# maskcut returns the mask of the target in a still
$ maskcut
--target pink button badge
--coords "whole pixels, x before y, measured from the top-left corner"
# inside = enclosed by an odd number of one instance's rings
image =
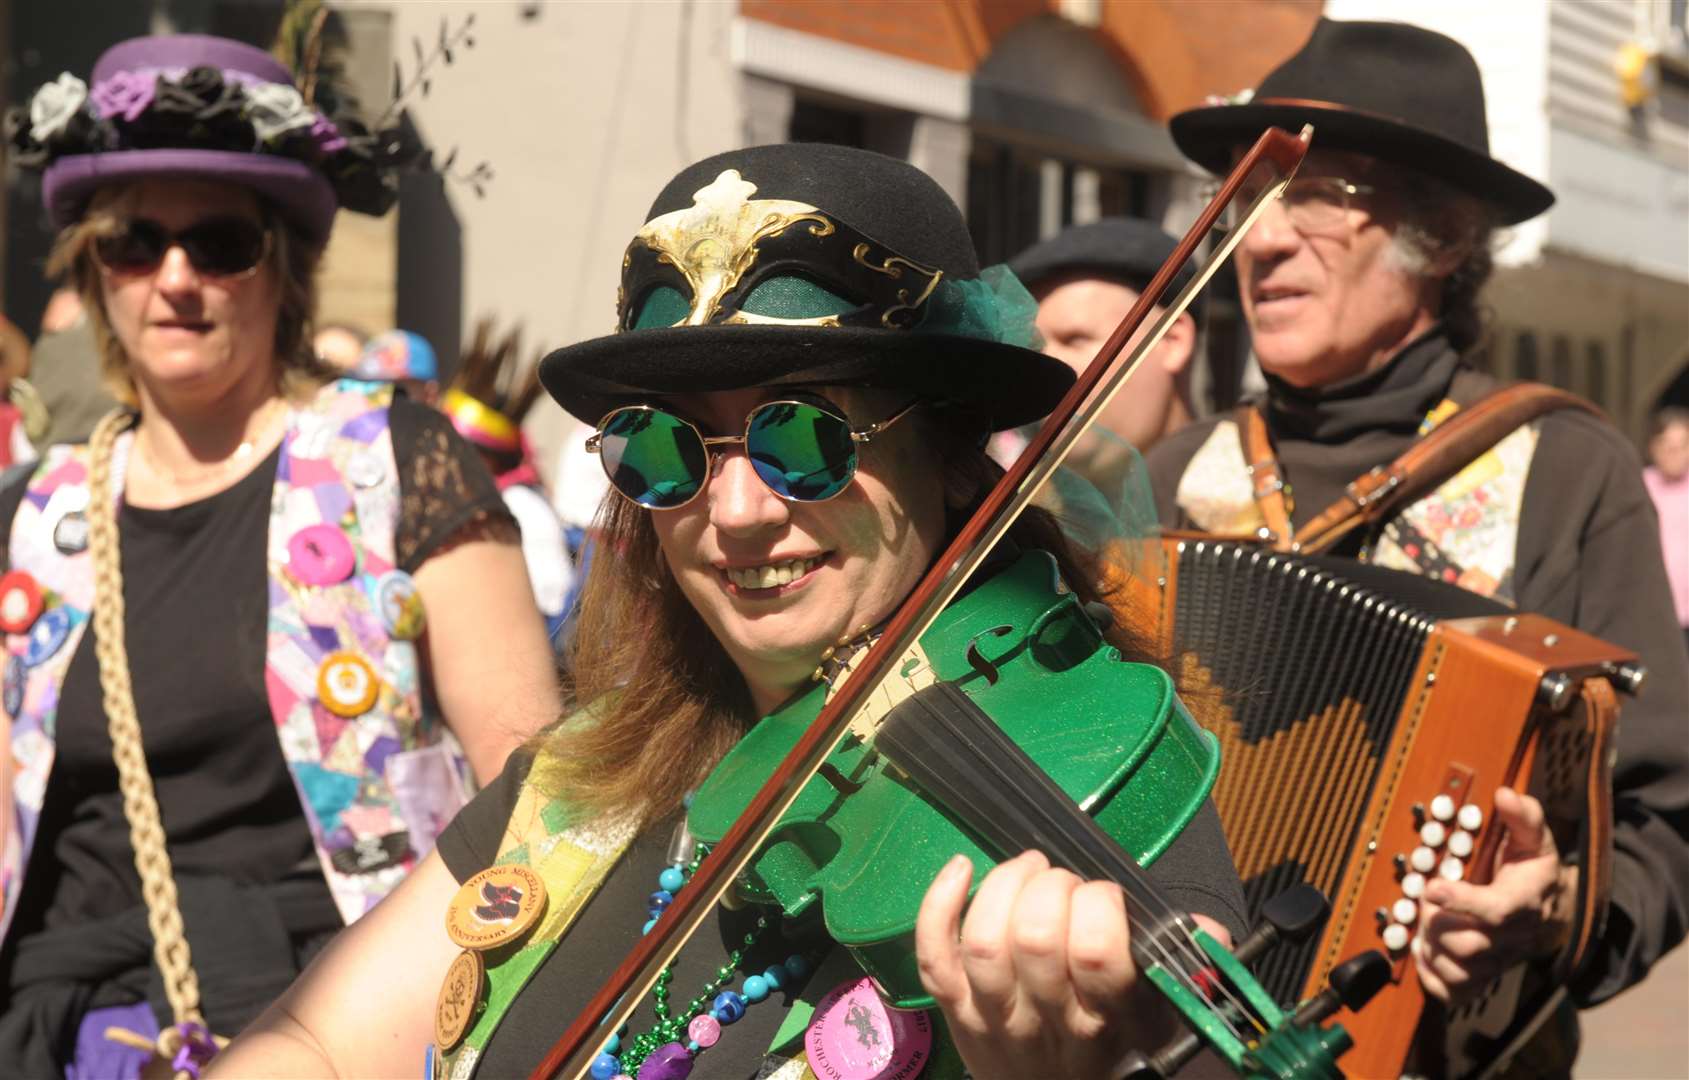
[[[317,524],[300,529],[287,541],[288,559],[288,571],[293,578],[304,585],[321,587],[337,584],[348,579],[356,567],[356,556],[350,540],[338,529],[328,524]]]
[[[902,1011],[885,1008],[869,979],[864,978],[836,986],[817,1005],[814,1021],[805,1035],[806,1058],[819,1080],[915,1080],[930,1060],[933,1036],[930,1020],[925,1011]]]

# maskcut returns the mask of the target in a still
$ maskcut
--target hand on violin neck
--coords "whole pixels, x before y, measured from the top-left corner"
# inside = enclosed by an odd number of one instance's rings
[[[1435,879],[1427,884],[1413,953],[1421,982],[1429,995],[1456,1006],[1474,997],[1505,970],[1532,957],[1553,952],[1564,945],[1572,919],[1571,907],[1577,893],[1577,867],[1563,865],[1540,803],[1534,797],[1500,787],[1495,798],[1496,821],[1507,830],[1490,884]]]
[[[1108,1077],[1130,1050],[1155,1051],[1175,1032],[1172,1007],[1134,968],[1123,890],[1111,882],[1085,882],[1033,851],[1002,863],[987,875],[969,905],[970,863],[960,855],[932,882],[920,909],[916,926],[916,948],[922,982],[941,1007],[959,1051],[975,1079],[1036,1077]],[[1225,942],[1225,930],[1197,915],[1204,928]]]

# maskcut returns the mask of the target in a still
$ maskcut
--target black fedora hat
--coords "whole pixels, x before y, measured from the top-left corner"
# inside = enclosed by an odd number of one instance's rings
[[[1140,218],[1108,217],[1089,223],[1071,226],[1054,236],[1029,247],[1010,259],[1007,265],[1029,289],[1054,277],[1081,274],[1120,281],[1140,293],[1175,251],[1179,240],[1152,222]],[[1194,277],[1195,267],[1189,260],[1174,276],[1165,295],[1170,299]]]
[[[1008,270],[997,267],[982,273],[962,214],[937,182],[906,162],[862,150],[822,144],[780,144],[729,151],[689,166],[663,188],[624,257],[617,333],[559,349],[540,362],[541,382],[572,415],[593,424],[618,404],[650,395],[715,391],[782,383],[841,383],[899,388],[967,409],[995,431],[1033,421],[1053,409],[1075,378],[1064,364],[1033,350],[1036,305]]]
[[[1188,157],[1214,172],[1227,172],[1236,148],[1249,145],[1268,125],[1294,130],[1306,122],[1315,125],[1314,147],[1361,153],[1424,172],[1497,207],[1505,224],[1516,224],[1548,210],[1555,198],[1548,187],[1490,157],[1483,87],[1479,70],[1469,51],[1451,38],[1416,26],[1392,22],[1335,21],[1321,17],[1304,47],[1264,78],[1247,103],[1209,106],[1178,113],[1169,123],[1174,140]]]

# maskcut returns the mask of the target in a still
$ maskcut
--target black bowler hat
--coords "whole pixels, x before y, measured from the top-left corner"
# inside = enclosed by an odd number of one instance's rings
[[[1548,187],[1490,157],[1483,86],[1476,62],[1461,44],[1443,35],[1405,23],[1332,21],[1321,17],[1306,45],[1263,80],[1247,103],[1203,107],[1177,114],[1170,122],[1173,139],[1188,157],[1218,174],[1228,171],[1237,148],[1249,146],[1268,125],[1295,131],[1305,122],[1315,125],[1314,147],[1360,153],[1426,173],[1497,207],[1505,224],[1516,224],[1548,210],[1555,198]]]
[[[685,168],[662,190],[624,256],[617,333],[557,350],[541,361],[541,382],[562,407],[589,424],[630,399],[785,383],[839,383],[903,389],[965,409],[996,431],[1042,418],[1061,399],[1075,378],[1067,366],[1034,350],[1036,303],[1005,268],[982,271],[961,213],[937,182],[906,162],[862,150],[822,144],[782,144],[734,150]]]
[[[1072,226],[1055,236],[1035,244],[1009,260],[1009,267],[1028,288],[1055,277],[1078,274],[1117,280],[1140,293],[1175,251],[1178,240],[1148,220],[1113,216],[1086,224]],[[1164,297],[1169,300],[1193,278],[1195,270],[1188,260],[1175,275]]]

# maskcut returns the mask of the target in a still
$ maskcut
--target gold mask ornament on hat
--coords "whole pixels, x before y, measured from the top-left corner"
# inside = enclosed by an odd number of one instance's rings
[[[793,200],[752,198],[758,188],[731,168],[694,194],[693,206],[654,217],[638,233],[623,258],[623,283],[618,298],[621,330],[716,324],[849,325],[907,329],[920,321],[920,309],[936,288],[944,272],[911,261],[826,216],[815,206]],[[644,319],[651,295],[662,286],[675,291],[688,307],[683,319]]]

